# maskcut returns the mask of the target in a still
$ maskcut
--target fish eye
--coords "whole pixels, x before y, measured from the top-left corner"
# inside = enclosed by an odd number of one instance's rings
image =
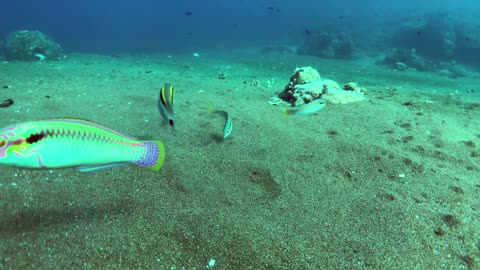
[[[169,125],[173,126],[174,124],[174,123],[173,119],[170,119],[169,121]]]
[[[26,137],[26,141],[29,145],[30,144],[40,141],[42,138],[46,137],[44,133],[34,133],[36,134],[31,134],[27,139]]]

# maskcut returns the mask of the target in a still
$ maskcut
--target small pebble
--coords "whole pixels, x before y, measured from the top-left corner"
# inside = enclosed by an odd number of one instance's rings
[[[210,258],[207,268],[212,269],[214,268],[216,262],[215,259],[212,258],[211,260]]]

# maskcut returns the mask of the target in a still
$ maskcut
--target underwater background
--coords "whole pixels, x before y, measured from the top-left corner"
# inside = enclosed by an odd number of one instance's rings
[[[91,173],[80,172],[74,168],[34,170],[5,165],[6,144],[0,141],[0,269],[480,269],[480,21],[478,1],[388,1],[372,0],[358,1],[226,0],[50,1],[19,0],[1,2],[0,35],[0,128],[23,122],[62,117],[89,119],[142,140],[162,140],[166,147],[165,166],[156,172],[133,164]],[[174,104],[175,130],[168,126],[159,111],[159,90],[165,82],[175,86]]]
[[[334,1],[317,1],[309,0],[300,2],[287,0],[280,1],[264,0],[257,1],[243,0],[233,3],[219,0],[199,1],[165,1],[143,0],[134,2],[113,0],[72,2],[50,0],[44,1],[23,0],[3,3],[0,32],[2,36],[18,30],[40,30],[59,40],[68,52],[132,52],[139,51],[156,52],[168,50],[173,51],[203,50],[223,48],[227,49],[263,46],[265,44],[302,44],[305,28],[314,31],[332,31],[343,32],[362,45],[361,50],[373,51],[378,47],[395,47],[385,38],[394,29],[408,23],[423,23],[432,17],[439,16],[444,18],[437,22],[438,27],[443,21],[450,20],[473,28],[466,31],[468,35],[475,36],[475,16],[479,7],[475,1],[462,0],[460,4],[444,0],[421,2],[411,0],[390,3],[374,0],[369,0],[360,2],[344,0]]]

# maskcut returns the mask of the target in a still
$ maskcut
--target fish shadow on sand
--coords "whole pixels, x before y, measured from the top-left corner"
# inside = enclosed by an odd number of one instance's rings
[[[3,216],[0,220],[0,235],[7,236],[13,236],[19,234],[30,232],[39,231],[53,227],[71,224],[84,220],[102,220],[106,215],[110,217],[116,215],[124,215],[132,212],[133,206],[128,201],[124,200],[125,201],[111,202],[102,205],[78,206],[65,206],[49,209],[30,209],[9,215],[9,214]]]
[[[282,193],[281,185],[277,183],[269,169],[263,168],[253,168],[249,177],[250,182],[252,183],[260,189],[260,193],[258,199],[261,201],[266,201],[268,202],[276,200]]]
[[[210,134],[211,139],[217,143],[224,143],[225,141],[225,140],[222,135],[211,133],[213,134]]]

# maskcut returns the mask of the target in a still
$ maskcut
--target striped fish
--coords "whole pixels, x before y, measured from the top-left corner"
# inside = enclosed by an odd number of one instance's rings
[[[165,156],[164,145],[159,141],[142,141],[99,124],[87,120],[79,119],[61,118],[28,122],[13,125],[0,130],[0,164],[24,168],[40,169],[73,168],[86,172],[94,171],[131,163],[149,167],[154,170],[158,170],[162,167]]]
[[[172,127],[172,130],[176,129],[175,128],[175,121],[173,107],[173,92],[174,88],[173,85],[169,84],[170,83],[166,83],[161,87],[159,95],[158,104],[159,111],[165,122]]]

